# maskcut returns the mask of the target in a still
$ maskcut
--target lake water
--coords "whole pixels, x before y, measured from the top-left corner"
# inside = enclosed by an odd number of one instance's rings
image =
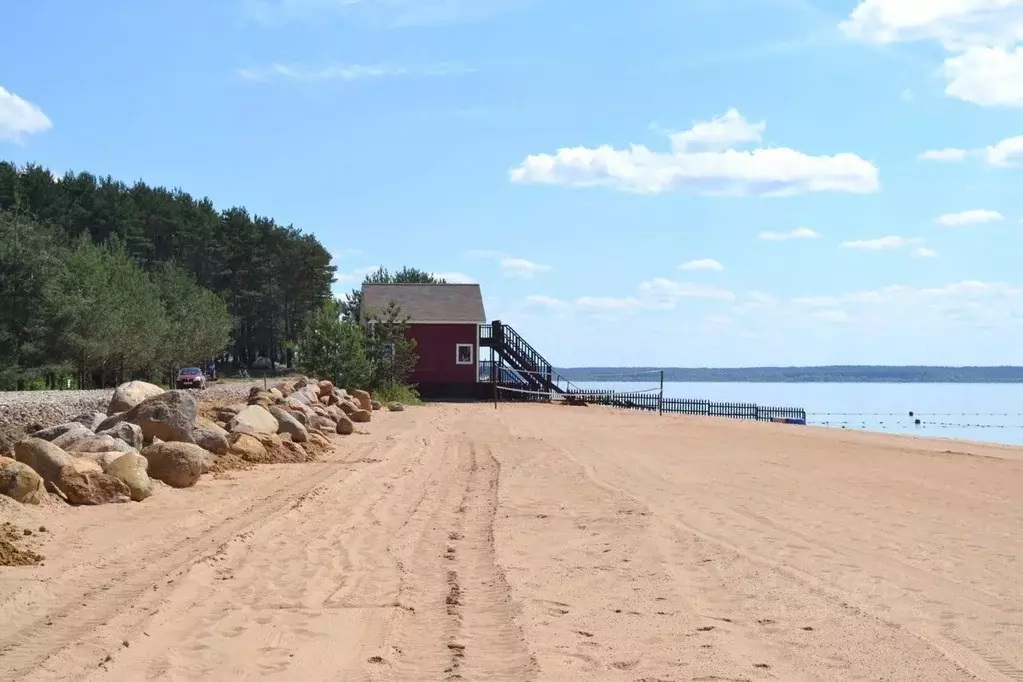
[[[766,406],[801,407],[806,410],[808,423],[833,427],[1019,445],[1023,445],[1023,384],[797,383],[669,383],[664,386],[665,397],[753,403]],[[658,390],[655,380],[648,383],[631,383],[575,382],[580,388],[624,391]],[[922,419],[920,425],[913,424],[916,418]]]

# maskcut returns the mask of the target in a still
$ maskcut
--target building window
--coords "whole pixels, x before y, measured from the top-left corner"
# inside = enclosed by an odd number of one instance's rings
[[[471,344],[456,344],[456,363],[460,365],[466,365],[473,364],[473,354],[474,346]]]
[[[391,343],[387,343],[382,345],[382,357],[389,359],[393,359],[395,355],[395,344]]]

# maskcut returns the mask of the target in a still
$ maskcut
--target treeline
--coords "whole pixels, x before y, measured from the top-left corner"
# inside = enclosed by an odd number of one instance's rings
[[[1023,383],[1023,367],[1013,366],[853,366],[717,368],[664,368],[664,380],[672,382],[745,382],[778,383],[794,382],[837,383]],[[590,367],[559,369],[559,373],[568,380],[592,382],[641,382],[650,383],[659,381],[661,369],[652,368]]]
[[[0,283],[0,381],[5,389],[70,366],[86,385],[103,380],[104,374],[150,372],[165,364],[197,364],[216,357],[237,367],[249,367],[260,357],[275,363],[291,361],[291,350],[310,319],[330,300],[334,271],[329,253],[313,236],[237,207],[218,212],[209,199],[196,199],[185,192],[80,173],[56,178],[42,166],[19,167],[0,161],[0,217],[3,227]],[[66,329],[74,295],[80,327],[79,342],[57,341],[58,329]],[[86,327],[94,339],[103,338],[103,330],[112,331],[106,349],[86,341]],[[159,337],[155,356],[146,344]],[[149,334],[149,338],[130,341],[132,334]],[[85,311],[91,310],[96,319],[86,320]],[[163,314],[163,322],[146,316]],[[88,267],[97,273],[89,280]]]

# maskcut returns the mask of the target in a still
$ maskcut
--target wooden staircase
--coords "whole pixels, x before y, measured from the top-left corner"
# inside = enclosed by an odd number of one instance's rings
[[[490,375],[485,379],[507,388],[517,388],[522,391],[560,395],[570,391],[572,386],[556,373],[550,363],[511,327],[498,321],[480,326],[480,348],[490,348],[496,353],[495,361],[489,365]]]

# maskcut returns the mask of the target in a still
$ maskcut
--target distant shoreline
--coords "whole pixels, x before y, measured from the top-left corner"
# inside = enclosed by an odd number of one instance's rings
[[[916,366],[820,366],[814,367],[687,368],[615,367],[582,367],[558,369],[558,373],[565,379],[575,382],[635,382],[650,383],[659,381],[663,370],[665,382],[683,383],[931,383],[996,384],[1023,383],[1023,366],[962,367]]]

